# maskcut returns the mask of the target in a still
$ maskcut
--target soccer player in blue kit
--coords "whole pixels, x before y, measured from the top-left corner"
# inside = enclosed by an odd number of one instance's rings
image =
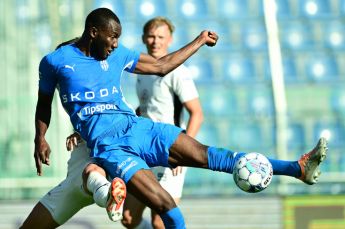
[[[112,178],[120,178],[124,180],[128,191],[160,215],[166,228],[186,228],[182,214],[169,194],[161,187],[148,167],[163,166],[167,167],[186,166],[202,168],[231,173],[235,162],[243,154],[201,144],[184,133],[182,129],[169,124],[155,123],[147,119],[136,116],[123,97],[120,86],[120,79],[123,71],[145,74],[165,75],[180,65],[204,45],[212,46],[216,44],[218,37],[214,32],[204,31],[191,42],[179,50],[163,57],[156,59],[148,55],[131,51],[118,43],[122,28],[119,19],[110,9],[100,8],[91,12],[86,18],[85,29],[80,39],[74,44],[65,46],[45,56],[40,63],[40,69],[39,91],[36,112],[35,160],[38,175],[42,175],[42,164],[49,164],[50,149],[45,139],[51,116],[51,106],[55,88],[59,90],[60,99],[69,116],[74,128],[86,141],[91,151],[90,155],[99,166],[103,167]],[[326,140],[322,138],[313,150],[294,163],[271,160],[275,174],[289,175],[301,179],[304,183],[312,184],[316,183],[319,176],[319,165],[326,156],[327,144]]]

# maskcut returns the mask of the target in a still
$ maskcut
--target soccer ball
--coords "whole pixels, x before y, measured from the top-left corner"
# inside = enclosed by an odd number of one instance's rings
[[[273,173],[272,165],[266,157],[259,153],[253,152],[245,154],[238,159],[235,163],[233,173],[233,177],[236,184],[239,188],[246,192],[253,193],[259,192],[267,188],[270,183],[272,179]]]

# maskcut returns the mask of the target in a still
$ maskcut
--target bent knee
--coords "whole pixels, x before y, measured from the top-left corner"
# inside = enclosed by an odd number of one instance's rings
[[[106,175],[105,170],[101,167],[95,164],[89,164],[84,168],[83,172],[83,176],[84,175],[88,176],[91,172],[97,172],[104,176]]]

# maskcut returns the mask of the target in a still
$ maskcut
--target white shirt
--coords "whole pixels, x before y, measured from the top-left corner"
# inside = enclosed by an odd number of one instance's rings
[[[147,117],[154,121],[174,124],[174,93],[182,103],[186,102],[199,97],[198,93],[190,72],[186,66],[182,65],[163,77],[161,77],[154,75],[139,75],[137,79],[136,88],[140,105],[140,111],[142,116]]]

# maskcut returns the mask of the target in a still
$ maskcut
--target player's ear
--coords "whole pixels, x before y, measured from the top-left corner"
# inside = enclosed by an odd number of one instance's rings
[[[145,38],[146,37],[144,33],[142,36],[142,41],[145,45],[146,44],[145,39]]]
[[[93,28],[92,26],[89,30],[89,33],[90,37],[95,38],[96,37],[98,32],[97,28],[93,26]]]

